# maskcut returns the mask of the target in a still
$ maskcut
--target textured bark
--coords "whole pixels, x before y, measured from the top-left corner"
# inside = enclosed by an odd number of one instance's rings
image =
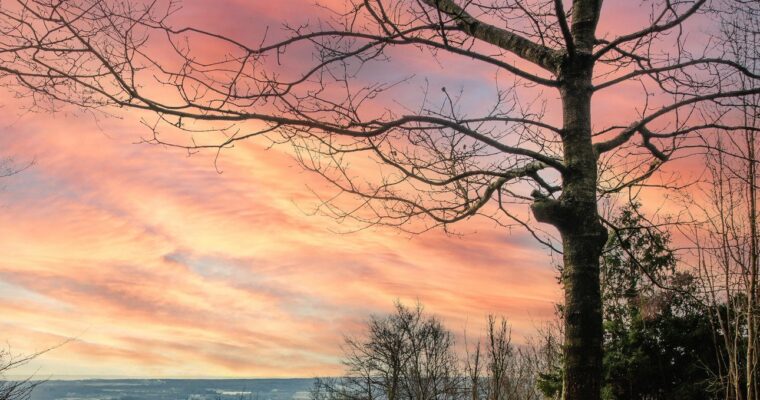
[[[459,25],[461,29],[470,35],[478,39],[494,45],[513,53],[548,70],[555,70],[561,61],[562,53],[539,44],[513,32],[484,22],[473,17],[453,0],[422,0],[423,2],[445,14]]]
[[[757,160],[755,152],[755,139],[754,132],[746,131],[746,137],[748,156],[748,180],[747,184],[749,204],[748,216],[750,231],[750,256],[748,270],[747,306],[746,310],[747,320],[747,334],[746,365],[746,400],[756,400],[757,381],[756,374],[757,350],[755,346],[757,331],[756,323],[757,317],[756,303],[757,289],[758,261],[759,256],[758,251],[757,203],[756,164]],[[751,114],[745,111],[745,119]],[[744,123],[748,125],[748,120]]]
[[[608,233],[601,224],[597,210],[596,195],[597,174],[596,159],[591,140],[591,97],[590,84],[591,68],[590,61],[578,56],[578,61],[566,67],[562,95],[564,114],[564,153],[567,170],[563,177],[563,192],[558,200],[540,200],[532,206],[537,220],[554,225],[562,235],[564,258],[562,281],[565,291],[565,303],[564,316],[565,332],[563,398],[568,400],[585,399],[599,399],[601,387],[602,359],[602,305],[599,284],[599,259]]]
[[[562,277],[565,293],[564,324],[565,330],[563,398],[569,400],[595,400],[600,398],[602,366],[602,309],[599,278],[601,252],[607,237],[607,231],[601,224],[597,208],[596,190],[597,186],[597,157],[592,144],[591,127],[591,81],[593,62],[589,54],[580,53],[567,59],[560,72],[563,109],[563,133],[564,155],[567,170],[563,175],[563,191],[558,200],[542,199],[534,202],[533,211],[537,221],[553,224],[560,232],[563,240],[564,264]]]
[[[532,207],[537,221],[553,224],[559,231],[563,242],[563,262],[562,283],[564,287],[564,327],[565,333],[563,391],[563,400],[598,400],[601,396],[602,362],[602,307],[599,278],[601,253],[607,238],[607,231],[601,224],[597,207],[597,154],[592,143],[591,114],[592,79],[594,63],[592,52],[601,4],[599,0],[574,1],[574,15],[571,33],[571,48],[558,70],[563,111],[563,126],[562,137],[566,170],[563,174],[563,191],[558,200],[544,199],[537,200]]]

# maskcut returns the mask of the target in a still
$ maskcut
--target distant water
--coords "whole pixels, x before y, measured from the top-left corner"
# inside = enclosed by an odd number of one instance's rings
[[[308,400],[313,379],[102,379],[84,380],[48,381],[37,387],[32,394],[31,400]]]

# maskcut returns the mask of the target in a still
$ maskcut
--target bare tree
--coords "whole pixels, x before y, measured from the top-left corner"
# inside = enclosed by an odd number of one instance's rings
[[[758,183],[757,158],[758,144],[755,136],[760,132],[760,95],[753,94],[740,98],[728,100],[732,106],[728,110],[719,108],[712,111],[732,113],[738,122],[733,135],[702,136],[709,176],[703,196],[709,200],[703,205],[691,205],[700,212],[703,223],[692,228],[688,233],[696,250],[698,274],[701,280],[702,298],[710,311],[710,320],[721,334],[717,341],[721,346],[715,351],[726,356],[720,358],[722,370],[717,372],[717,387],[727,399],[757,400],[760,395],[758,381],[760,358],[758,354],[758,324],[760,320],[758,305],[758,270],[760,238],[758,234]],[[735,2],[722,5],[721,26],[726,39],[722,44],[726,49],[726,59],[743,65],[752,73],[760,73],[760,32],[757,27],[760,22],[760,5],[756,2]],[[757,84],[755,80],[741,75],[737,77],[737,86],[745,89]]]
[[[506,320],[502,318],[498,323],[494,316],[489,316],[488,319],[486,352],[488,356],[487,367],[489,374],[489,393],[488,400],[503,400],[511,398],[508,393],[510,383],[508,371],[510,362],[513,356],[514,350],[511,341],[511,330],[508,326]]]
[[[714,312],[711,319],[721,333],[722,346],[728,356],[724,372],[720,376],[727,398],[744,399],[757,398],[757,323],[758,319],[757,300],[757,211],[756,206],[757,188],[753,182],[756,178],[755,168],[749,165],[756,163],[754,138],[743,143],[718,141],[709,155],[708,161],[711,171],[713,186],[708,194],[711,201],[704,211],[709,217],[704,225],[694,232],[700,274],[706,302]],[[745,153],[737,159],[732,155]]]
[[[316,398],[327,394],[327,398],[366,400],[378,399],[389,400],[437,400],[460,399],[461,389],[458,360],[455,353],[453,336],[436,317],[425,314],[420,303],[412,309],[396,302],[395,313],[385,316],[372,316],[368,322],[366,335],[359,338],[346,338],[344,349],[346,372],[345,376],[335,381],[317,381],[319,388],[311,395]]]
[[[717,358],[722,361],[721,370],[717,372],[717,388],[722,391],[726,399],[755,399],[757,391],[757,335],[755,331],[758,318],[756,284],[757,277],[756,260],[756,233],[757,213],[755,206],[756,188],[749,184],[755,179],[747,174],[750,165],[757,162],[752,150],[747,151],[747,144],[754,146],[753,140],[730,142],[720,140],[715,143],[707,159],[711,172],[711,186],[706,194],[711,201],[700,211],[708,216],[706,222],[693,228],[691,233],[696,251],[698,272],[701,281],[702,299],[708,307],[710,320],[719,334],[716,354],[727,354]],[[732,155],[745,154],[739,159]]]
[[[744,259],[742,274],[743,291],[746,301],[744,312],[747,329],[747,337],[745,357],[745,391],[747,400],[756,400],[760,398],[760,354],[758,348],[760,344],[760,293],[758,286],[760,263],[760,235],[758,231],[758,168],[757,143],[756,136],[760,130],[760,95],[754,95],[739,100],[738,105],[744,127],[744,142],[738,153],[739,159],[743,158],[746,175],[740,182],[744,196],[744,210],[746,219],[744,236],[748,246],[744,249],[748,254]],[[724,25],[730,39],[731,54],[736,61],[745,63],[751,71],[760,72],[760,31],[757,26],[760,22],[760,4],[754,3],[749,5],[744,5],[739,12],[734,13],[738,17],[729,19]],[[740,81],[743,88],[751,85],[743,77]]]
[[[688,153],[694,144],[692,138],[708,131],[726,136],[741,132],[745,124],[725,111],[739,100],[760,93],[760,76],[739,61],[724,57],[724,48],[713,45],[721,33],[692,28],[694,19],[718,14],[730,0],[653,0],[650,23],[632,32],[597,38],[597,26],[602,16],[602,0],[492,0],[347,0],[344,7],[317,23],[285,27],[285,33],[272,38],[233,38],[191,27],[175,26],[172,17],[177,5],[174,1],[23,0],[3,2],[0,8],[0,70],[6,84],[40,108],[64,102],[107,112],[118,106],[154,112],[158,119],[146,122],[153,134],[147,141],[194,150],[210,148],[220,150],[254,137],[292,144],[303,166],[322,175],[342,193],[360,198],[359,205],[346,208],[342,201],[326,201],[322,210],[337,217],[421,231],[482,214],[505,226],[520,225],[553,249],[554,243],[531,219],[557,228],[562,242],[564,301],[564,399],[599,399],[602,361],[602,310],[599,285],[599,258],[608,234],[596,208],[599,197],[646,186],[666,162]],[[464,96],[448,89],[429,91],[424,88],[416,98],[398,96],[399,86],[412,81],[402,76],[395,81],[375,81],[372,67],[393,61],[405,47],[445,63],[458,57],[478,68],[498,69],[492,104],[467,107]],[[607,127],[592,123],[592,95],[632,82],[640,84],[644,99],[635,116],[627,116]],[[356,174],[349,166],[358,156],[378,163],[376,170]],[[194,51],[194,44],[211,44],[225,55],[212,59]],[[561,111],[562,123],[555,126],[544,117],[546,106]],[[540,99],[536,102],[524,102],[526,92]],[[304,52],[311,52],[313,62],[304,64]],[[171,132],[178,130],[188,133],[183,140]]]
[[[477,340],[472,347],[469,345],[467,331],[464,335],[465,342],[464,375],[467,379],[466,386],[469,391],[469,400],[481,400],[483,396],[487,397],[487,391],[483,388],[485,356],[482,349],[481,340]]]
[[[465,340],[464,357],[460,358],[456,351],[453,335],[437,317],[426,314],[420,304],[411,309],[397,302],[394,313],[383,316],[372,316],[367,323],[367,333],[357,338],[346,338],[344,348],[346,372],[343,377],[335,379],[317,379],[312,396],[313,400],[338,400],[342,399],[365,400],[386,400],[392,398],[399,400],[539,400],[543,397],[537,385],[539,374],[547,370],[555,362],[546,358],[559,358],[555,335],[542,330],[541,337],[523,345],[512,344],[511,328],[506,319],[489,315],[484,335],[471,346]],[[544,338],[550,341],[549,347],[545,346]]]
[[[487,320],[486,345],[486,363],[488,374],[486,380],[486,400],[539,400],[543,397],[539,391],[537,385],[538,373],[540,372],[537,358],[544,350],[532,343],[522,346],[518,346],[512,343],[511,327],[505,317],[500,318],[490,315]]]
[[[48,350],[28,355],[21,355],[13,354],[7,347],[0,350],[0,400],[25,400],[29,399],[33,390],[39,385],[45,381],[41,380],[34,380],[33,377],[18,379],[9,379],[5,375],[17,368],[27,364]]]
[[[561,321],[557,320],[547,322],[537,328],[535,336],[529,338],[525,352],[525,362],[532,370],[536,389],[542,393],[546,399],[554,400],[559,399],[562,395],[561,384],[562,386],[562,342],[563,338]]]

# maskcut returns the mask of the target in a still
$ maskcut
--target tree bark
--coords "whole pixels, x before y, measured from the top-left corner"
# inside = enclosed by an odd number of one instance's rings
[[[755,367],[757,350],[755,346],[756,338],[756,307],[758,264],[758,259],[760,255],[758,251],[757,206],[756,168],[755,135],[753,131],[747,130],[745,133],[747,150],[748,178],[747,184],[749,205],[748,216],[750,232],[750,253],[748,270],[747,301],[746,313],[747,323],[746,376],[746,400],[755,400],[756,380]],[[752,113],[754,106],[749,109],[744,109],[745,125],[750,126],[749,118]]]
[[[602,367],[602,307],[600,289],[600,257],[607,238],[607,230],[601,224],[597,208],[597,157],[592,145],[591,126],[591,104],[593,60],[589,54],[580,53],[567,59],[561,68],[560,77],[562,83],[560,89],[563,106],[563,132],[564,158],[567,170],[563,175],[563,191],[558,199],[539,199],[533,203],[533,213],[538,221],[551,224],[559,230],[563,242],[564,264],[562,274],[562,283],[565,291],[564,318],[565,335],[564,354],[563,400],[595,400],[600,399]]]

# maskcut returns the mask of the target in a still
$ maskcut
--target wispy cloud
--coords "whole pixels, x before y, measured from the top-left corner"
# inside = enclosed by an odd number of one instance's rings
[[[0,196],[0,308],[3,332],[15,351],[26,352],[51,346],[73,336],[76,340],[48,354],[31,366],[38,374],[192,376],[307,376],[337,373],[342,335],[357,333],[368,314],[389,311],[394,300],[422,301],[430,311],[441,315],[454,331],[477,331],[487,313],[503,313],[511,319],[517,334],[528,334],[539,320],[550,318],[559,293],[550,257],[524,231],[509,232],[477,218],[463,223],[462,230],[475,233],[452,238],[436,230],[414,238],[385,228],[345,235],[331,233],[337,223],[323,216],[308,216],[303,212],[316,202],[308,188],[324,189],[318,178],[301,170],[286,148],[265,149],[265,143],[247,143],[222,153],[217,173],[212,154],[187,155],[163,147],[133,144],[146,134],[135,115],[97,120],[75,112],[55,115],[27,114],[11,125],[0,126],[0,146],[6,154],[35,158],[35,167],[7,180]],[[188,23],[218,27],[235,36],[260,35],[265,25],[276,25],[294,9],[310,1],[254,2],[235,0],[210,8],[205,0],[189,1],[183,12]],[[381,72],[398,75],[427,70],[433,85],[465,85],[474,103],[487,95],[495,71],[472,72],[471,63],[446,64],[412,54],[402,60],[407,70]],[[634,111],[629,94],[616,94],[604,103],[603,112]],[[3,113],[16,115],[17,100],[6,98]],[[549,110],[548,120],[559,118],[556,110]]]

